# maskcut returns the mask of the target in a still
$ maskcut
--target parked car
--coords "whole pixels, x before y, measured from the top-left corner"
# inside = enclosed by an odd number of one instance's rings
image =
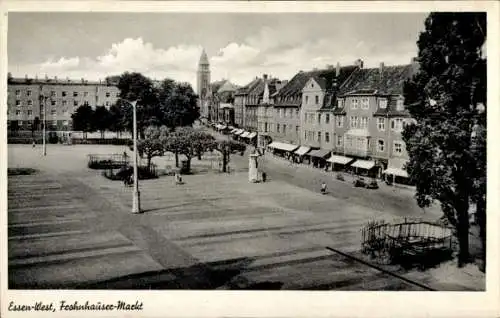
[[[379,187],[377,181],[374,179],[368,182],[363,177],[359,177],[355,179],[353,183],[354,187],[362,187],[368,189],[378,189]]]
[[[368,183],[367,183],[365,187],[368,189],[378,189],[379,187],[377,181],[374,179],[372,180]]]
[[[365,187],[366,184],[364,178],[360,177],[356,178],[353,182],[354,187]]]

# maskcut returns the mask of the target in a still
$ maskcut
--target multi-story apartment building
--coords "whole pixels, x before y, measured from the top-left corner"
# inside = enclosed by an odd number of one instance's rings
[[[47,128],[54,130],[71,130],[71,116],[78,107],[82,105],[87,104],[95,108],[97,106],[104,106],[109,107],[114,104],[119,97],[119,89],[113,83],[105,82],[90,82],[83,79],[78,81],[69,79],[61,80],[56,78],[52,79],[47,78],[43,79],[33,79],[25,77],[26,78],[9,78],[8,83],[8,127],[13,130],[22,129],[31,129],[38,121],[42,121],[45,107],[45,119],[47,123]]]
[[[234,101],[234,95],[238,87],[226,79],[219,81],[210,84],[210,95],[206,97],[208,108],[207,107],[208,115],[208,120],[211,122],[215,122],[224,121],[222,117],[218,115],[222,112],[221,105],[225,105],[223,109],[229,109],[227,104],[232,104]]]
[[[256,86],[258,85],[261,79],[257,77],[248,84],[236,90],[234,97],[234,108],[235,126],[240,127],[245,127],[245,115],[246,109],[245,105],[247,104],[248,96],[249,92]]]
[[[264,75],[264,84],[262,90],[261,97],[258,106],[257,113],[258,135],[257,145],[263,148],[267,146],[273,140],[270,136],[272,129],[273,122],[274,116],[274,104],[275,98],[283,86],[286,85],[287,81],[283,81],[276,79],[267,79],[267,75]]]
[[[404,81],[412,77],[418,69],[418,64],[413,61],[410,65],[396,66],[385,66],[382,62],[379,68],[362,69],[356,70],[348,80],[341,86],[334,112],[335,117],[334,140],[334,153],[352,158],[359,159],[360,164],[353,163],[354,167],[369,170],[374,170],[380,176],[388,167],[395,171],[399,171],[399,176],[404,176],[403,165],[408,156],[401,135],[404,126],[412,120],[404,105],[403,90]]]
[[[334,128],[334,117],[333,112],[338,86],[342,85],[361,64],[342,67],[338,64],[335,69],[332,68],[309,78],[302,90],[301,123],[301,129],[300,144],[308,148],[332,150],[334,146],[333,134]],[[302,147],[302,152],[306,151],[306,148]]]

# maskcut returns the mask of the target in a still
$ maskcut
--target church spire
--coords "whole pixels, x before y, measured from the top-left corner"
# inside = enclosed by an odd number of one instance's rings
[[[209,63],[207,55],[205,50],[204,48],[200,57],[199,64],[200,65],[209,65]]]

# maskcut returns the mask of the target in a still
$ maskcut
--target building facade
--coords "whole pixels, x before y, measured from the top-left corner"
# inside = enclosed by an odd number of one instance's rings
[[[25,130],[38,129],[32,126],[44,119],[44,113],[48,129],[55,130],[71,130],[71,116],[76,110],[80,106],[87,104],[94,108],[97,106],[104,106],[108,108],[115,103],[119,97],[119,89],[111,83],[105,82],[90,82],[83,79],[78,81],[69,79],[61,80],[56,78],[52,79],[46,78],[42,80],[26,78],[10,78],[8,81],[7,116],[8,122],[8,128],[12,130]]]

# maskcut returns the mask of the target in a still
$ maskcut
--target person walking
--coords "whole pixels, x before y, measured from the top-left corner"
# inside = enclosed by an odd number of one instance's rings
[[[267,178],[267,174],[264,172],[262,172],[262,181],[263,183],[266,182]]]

